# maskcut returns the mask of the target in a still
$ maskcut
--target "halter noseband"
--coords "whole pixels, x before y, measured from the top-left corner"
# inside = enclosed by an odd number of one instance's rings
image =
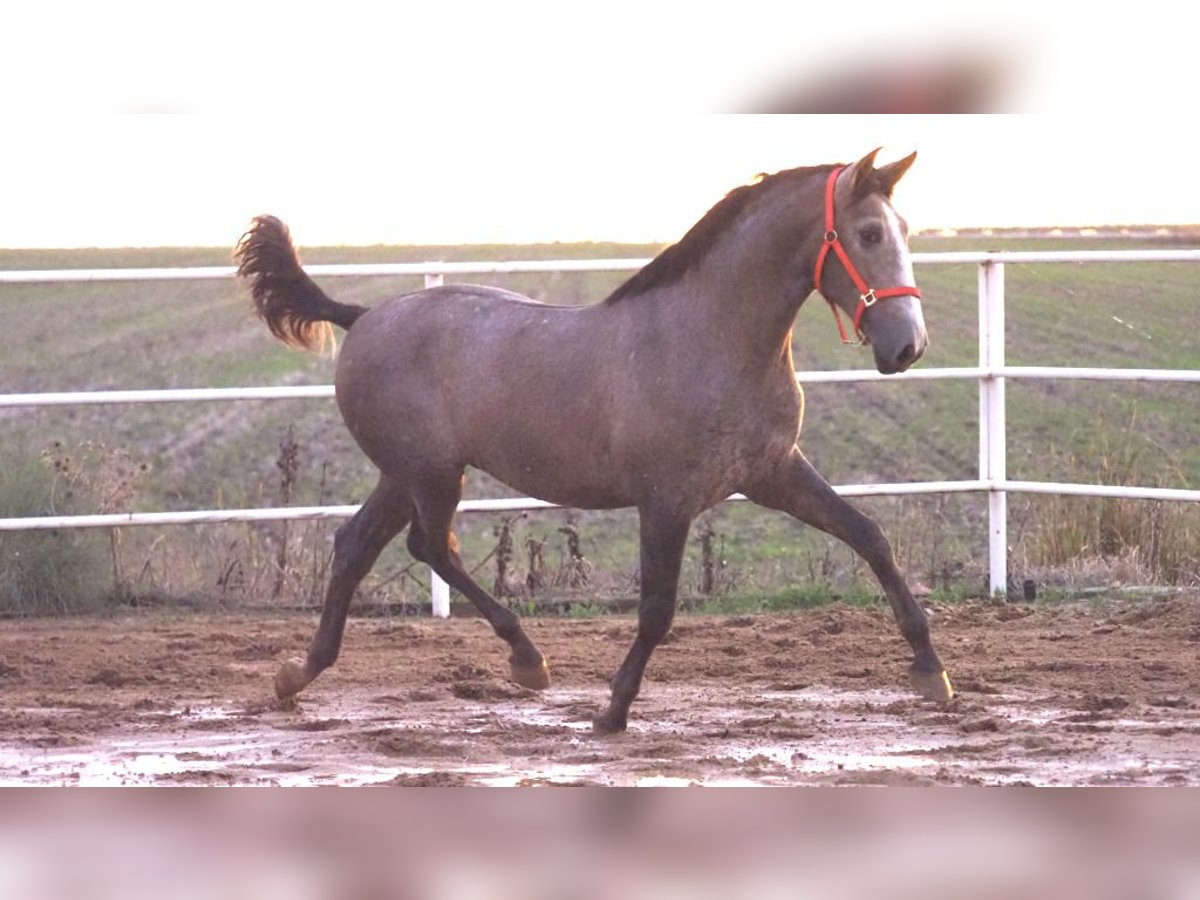
[[[835,253],[860,294],[859,302],[853,320],[854,333],[858,339],[857,346],[866,342],[859,326],[866,310],[880,300],[892,297],[909,295],[921,298],[921,292],[916,286],[902,286],[879,289],[870,288],[851,260],[839,237],[835,227],[834,192],[838,175],[845,169],[844,165],[832,169],[826,184],[825,197],[825,231],[822,245],[815,264],[814,287],[825,298],[833,312],[843,344],[856,344],[848,338],[838,307],[821,288],[821,283],[824,265],[831,249]]]

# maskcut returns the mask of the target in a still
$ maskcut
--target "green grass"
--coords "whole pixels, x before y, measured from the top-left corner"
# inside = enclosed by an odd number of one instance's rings
[[[874,606],[883,603],[879,592],[872,592],[866,585],[855,585],[843,592],[828,584],[817,583],[786,587],[765,591],[738,592],[702,598],[693,598],[685,607],[687,611],[699,614],[749,614],[772,613],[821,607],[835,602],[853,606]]]
[[[34,285],[0,285],[0,329],[7,339],[0,372],[5,391],[226,386],[330,382],[331,360],[288,349],[270,338],[233,281]],[[374,473],[347,436],[332,402],[317,400],[70,408],[0,411],[6,434],[0,464],[9,471],[25,466],[55,439],[74,445],[89,440],[127,449],[150,467],[132,504],[137,510],[219,508],[276,503],[278,438],[291,425],[301,450],[293,504],[360,502],[374,482]],[[1007,267],[1008,359],[1011,364],[1198,368],[1200,349],[1188,324],[1195,316],[1194,266],[1159,264],[1014,264]],[[1106,471],[1088,471],[1087,449],[1113,433],[1133,442],[1141,463],[1136,476],[1164,486],[1195,487],[1200,480],[1200,408],[1194,386],[1039,381],[1009,382],[1009,476],[1018,479],[1092,480]],[[939,381],[908,384],[809,385],[802,448],[834,483],[974,478],[978,470],[978,396],[975,382]],[[874,592],[874,583],[855,557],[835,542],[782,516],[742,504],[723,506],[709,514],[720,544],[724,595],[770,604],[798,589],[824,595]],[[857,502],[882,523],[911,576],[936,590],[973,590],[983,577],[985,503],[980,496],[881,498]],[[136,532],[147,570],[179,590],[211,590],[231,554],[245,552],[247,565],[268,558],[269,529],[234,526],[213,530],[202,549],[187,546],[197,529]],[[932,343],[922,367],[969,366],[978,362],[975,265],[918,267]],[[658,247],[613,244],[547,244],[518,246],[315,248],[302,251],[308,263],[536,258],[650,257]],[[578,520],[596,592],[635,593],[637,518],[630,512],[580,514]],[[0,251],[0,269],[228,265],[228,249]],[[800,369],[869,368],[869,350],[841,347],[827,306],[815,296],[799,313],[794,354]],[[596,303],[626,278],[625,272],[473,277],[553,302]],[[1150,247],[1135,240],[1018,240],[918,239],[914,250]],[[325,283],[338,300],[367,304],[422,286],[420,278],[342,278]],[[468,566],[477,565],[495,545],[496,516],[461,516],[459,531]],[[559,527],[567,513],[536,513],[520,524],[522,538],[545,540],[549,562],[563,553]],[[395,577],[409,562],[400,546],[388,550],[371,582],[381,592],[419,589],[411,579]],[[697,594],[700,547],[693,537],[684,564],[684,594]],[[512,493],[480,473],[471,473],[467,496],[499,496]],[[1012,498],[1017,522],[1040,501]],[[490,585],[493,571],[485,564],[479,578]]]

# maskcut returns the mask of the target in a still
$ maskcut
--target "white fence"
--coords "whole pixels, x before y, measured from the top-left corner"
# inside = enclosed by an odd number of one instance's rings
[[[1007,473],[1005,383],[1010,378],[1086,379],[1099,380],[1200,382],[1200,370],[1013,367],[1005,364],[1005,264],[1057,262],[1200,262],[1200,250],[1102,251],[914,253],[914,264],[974,264],[978,266],[979,366],[914,370],[886,377],[872,370],[799,372],[801,383],[947,379],[976,379],[979,384],[979,477],[969,480],[840,485],[835,490],[846,496],[965,492],[988,493],[989,583],[992,594],[1007,588],[1007,494],[1019,492],[1200,502],[1200,490],[1192,490],[1008,480]],[[328,506],[230,510],[218,510],[0,519],[0,531],[87,527],[190,524],[350,517],[358,506]],[[332,385],[211,389],[92,391],[0,395],[0,407],[279,399],[333,397]],[[633,271],[649,261],[642,259],[614,259],[469,263],[319,265],[306,267],[314,277],[424,275],[427,286],[442,284],[445,275],[554,272]],[[52,283],[145,280],[228,279],[235,273],[231,267],[158,269],[0,271],[0,283]],[[541,500],[521,499],[463,501],[459,511],[508,511],[551,507]],[[449,587],[432,573],[434,615],[448,615]]]

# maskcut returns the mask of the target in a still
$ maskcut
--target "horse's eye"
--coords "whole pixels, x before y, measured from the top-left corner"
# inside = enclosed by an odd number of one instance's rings
[[[875,226],[870,226],[860,230],[859,235],[860,239],[864,245],[876,245],[881,243],[883,235],[881,229]]]

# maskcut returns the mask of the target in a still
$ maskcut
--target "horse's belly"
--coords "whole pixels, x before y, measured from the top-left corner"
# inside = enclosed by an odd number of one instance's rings
[[[578,460],[568,459],[549,461],[533,451],[517,458],[505,452],[500,459],[479,459],[471,464],[522,494],[562,506],[585,509],[611,509],[635,505],[633,498],[620,479],[606,475],[603,466]]]

